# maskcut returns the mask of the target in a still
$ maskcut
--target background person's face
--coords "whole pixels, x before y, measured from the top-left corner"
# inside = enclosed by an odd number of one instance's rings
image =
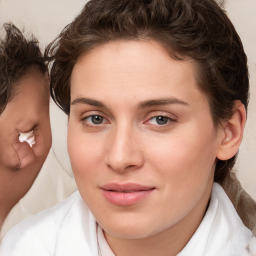
[[[51,144],[51,134],[49,116],[49,102],[48,81],[47,77],[36,69],[32,69],[29,73],[20,79],[14,86],[14,96],[0,115],[0,138],[1,142],[0,151],[1,152],[0,165],[8,169],[15,171],[20,168],[25,169],[20,172],[14,172],[14,174],[23,177],[24,182],[31,185],[39,171],[49,151]],[[35,143],[31,149],[28,145],[26,152],[21,157],[20,153],[19,132],[28,132],[34,130]],[[30,157],[30,161],[23,165],[23,161],[22,157]]]
[[[81,58],[74,67],[71,80],[71,108],[68,131],[68,149],[77,185],[83,199],[93,213],[98,222],[105,231],[107,237],[124,238],[143,238],[181,228],[186,229],[191,225],[195,227],[200,223],[210,196],[213,181],[215,160],[222,137],[222,133],[214,127],[207,100],[198,88],[195,77],[195,67],[193,62],[172,60],[157,42],[121,41],[107,44],[100,46]]]

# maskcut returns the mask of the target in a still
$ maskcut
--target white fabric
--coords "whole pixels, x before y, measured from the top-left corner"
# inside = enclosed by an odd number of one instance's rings
[[[103,230],[98,226],[97,225],[98,237],[98,243],[99,247],[98,245],[99,256],[115,256],[114,254],[107,243],[105,238],[104,235]]]
[[[21,222],[9,232],[3,240],[0,251],[0,256],[72,256],[94,256],[99,255],[98,249],[100,246],[102,256],[111,256],[111,251],[107,244],[101,231],[99,229],[99,242],[97,239],[97,225],[93,216],[86,206],[77,191],[66,200],[53,208],[44,211]],[[243,224],[222,188],[218,185],[214,183],[211,201],[209,207],[203,220],[198,229],[184,249],[177,256],[240,256],[249,255],[245,249],[248,244],[251,237],[251,232]]]
[[[248,246],[249,252],[250,252],[249,256],[256,256],[256,237],[253,237],[250,241],[249,245]]]
[[[22,142],[27,142],[30,146],[31,148],[35,143],[35,138],[33,130],[32,131],[25,133],[23,133],[19,132],[20,136],[19,134],[19,141]]]
[[[25,218],[42,210],[52,207],[72,194],[76,189],[76,185],[73,177],[68,174],[68,173],[62,166],[57,159],[52,149],[51,149],[43,166],[35,181],[30,189],[27,193],[12,209],[5,220],[0,231],[0,241],[8,230],[16,224]]]
[[[221,186],[214,184],[210,205],[205,216],[197,230],[186,246],[178,256],[189,256],[193,251],[193,255],[216,256],[241,256],[248,255],[246,248],[252,235],[251,231],[245,227],[236,212],[231,202]]]

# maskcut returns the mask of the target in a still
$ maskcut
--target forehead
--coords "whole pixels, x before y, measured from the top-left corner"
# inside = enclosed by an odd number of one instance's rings
[[[12,87],[13,89],[13,99],[16,98],[21,98],[23,97],[19,95],[21,94],[25,95],[23,94],[30,92],[33,94],[43,97],[49,95],[48,90],[49,92],[49,87],[48,85],[49,81],[49,77],[47,73],[42,73],[38,68],[34,67],[32,67],[17,81],[13,83]]]
[[[31,123],[35,122],[45,110],[45,108],[47,112],[47,107],[49,103],[48,82],[47,76],[36,70],[33,70],[25,75],[15,83],[13,85],[13,96],[0,116],[1,122],[5,120],[9,123],[17,124],[27,122],[28,118]]]
[[[88,62],[92,65],[103,67],[104,63],[106,65],[106,60],[111,61],[114,68],[113,63],[119,68],[125,67],[122,65],[120,67],[120,61],[125,62],[125,66],[126,70],[130,67],[133,69],[135,67],[134,62],[140,64],[144,64],[144,68],[149,67],[149,63],[151,68],[157,70],[159,66],[161,70],[160,61],[164,62],[174,60],[187,62],[186,63],[191,66],[189,67],[196,70],[198,64],[190,58],[177,53],[170,48],[172,47],[165,46],[156,40],[150,39],[141,40],[139,39],[132,40],[124,39],[112,41],[106,43],[100,44],[88,51],[80,55],[78,59],[75,64],[75,66],[82,64],[80,63]],[[157,60],[159,62],[153,62]]]
[[[198,90],[196,78],[196,64],[191,60],[179,60],[171,58],[170,56],[160,43],[153,41],[115,41],[97,47],[86,54],[80,57],[74,67],[71,78],[71,97],[77,96],[83,91],[87,93],[101,89],[110,91],[119,90],[121,94],[127,87],[138,93],[142,93],[145,96],[155,90],[161,92],[161,90],[170,90],[175,97],[176,91],[183,91],[184,96],[189,96],[191,90]],[[130,89],[129,94],[133,92]]]

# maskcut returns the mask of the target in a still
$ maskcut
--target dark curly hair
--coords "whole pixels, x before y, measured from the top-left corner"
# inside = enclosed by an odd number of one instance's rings
[[[47,72],[47,66],[44,58],[41,53],[37,39],[33,36],[29,41],[24,37],[22,33],[14,24],[10,23],[6,23],[2,26],[6,34],[4,39],[0,40],[0,114],[3,112],[6,106],[13,96],[14,84],[16,82],[21,78],[33,67],[37,67],[39,71],[43,73]]]
[[[68,115],[70,110],[70,79],[74,65],[79,57],[99,45],[115,40],[125,39],[130,40],[145,40],[152,39],[162,44],[169,53],[172,58],[181,59],[192,59],[196,64],[198,86],[207,97],[215,126],[220,125],[221,121],[226,120],[232,116],[234,101],[239,99],[247,109],[249,84],[247,63],[247,59],[240,38],[230,20],[218,4],[213,0],[92,0],[87,3],[82,11],[61,33],[47,48],[46,53],[53,60],[51,72],[51,96],[58,106]],[[232,168],[235,162],[235,157],[226,161],[216,160],[215,181],[221,183]]]

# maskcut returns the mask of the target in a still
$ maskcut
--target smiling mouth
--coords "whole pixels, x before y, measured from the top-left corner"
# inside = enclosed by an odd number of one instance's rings
[[[102,189],[103,195],[107,201],[114,205],[121,206],[130,206],[135,204],[148,197],[156,188],[154,187],[137,184],[130,183],[126,184],[121,184],[111,183],[113,184],[108,184],[100,188]]]
[[[108,190],[109,191],[115,192],[118,193],[130,193],[144,191],[149,191],[147,190],[136,190],[122,191]],[[150,189],[149,188],[149,190],[150,190]]]
[[[107,191],[128,193],[135,192],[144,191],[148,191],[156,188],[151,186],[146,186],[138,184],[132,183],[123,184],[111,183],[112,184],[107,184],[101,187],[102,189]]]

